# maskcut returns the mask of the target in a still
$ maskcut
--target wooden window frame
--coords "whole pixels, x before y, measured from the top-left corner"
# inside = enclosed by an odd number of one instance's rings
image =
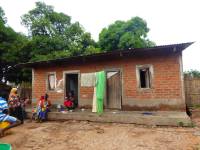
[[[153,87],[153,78],[154,80],[153,75],[154,77],[153,65],[147,64],[145,65],[136,65],[136,74],[137,84],[137,88],[141,90],[146,90],[154,88]],[[141,82],[140,74],[140,70],[143,69],[147,69],[148,67],[149,71],[149,86],[144,88],[141,87],[141,83],[140,80]]]
[[[56,90],[56,79],[57,81],[56,76],[56,72],[48,72],[46,78],[46,85],[47,91],[51,92],[52,90],[52,92]],[[54,89],[50,89],[49,84],[49,75],[54,75],[55,79],[54,86],[55,84],[55,88]]]

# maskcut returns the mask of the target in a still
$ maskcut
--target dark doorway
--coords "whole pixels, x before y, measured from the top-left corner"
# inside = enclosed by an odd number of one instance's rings
[[[65,77],[65,96],[68,95],[69,92],[73,91],[74,95],[74,99],[75,107],[79,106],[78,105],[78,88],[79,90],[78,83],[78,72],[77,74],[75,73],[71,74],[66,74]]]
[[[122,95],[121,88],[122,90],[121,85],[121,78],[120,71],[107,71],[106,77],[107,79],[107,108],[114,109],[121,109],[121,99]]]

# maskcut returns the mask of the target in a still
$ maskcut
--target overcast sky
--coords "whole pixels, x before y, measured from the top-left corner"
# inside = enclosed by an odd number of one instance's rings
[[[137,16],[141,17],[146,20],[150,31],[148,35],[149,39],[153,41],[158,45],[169,44],[173,44],[177,43],[186,42],[196,41],[196,43],[191,46],[184,51],[183,56],[184,70],[195,69],[200,70],[200,12],[200,0],[44,0],[45,4],[53,5],[56,11],[63,12],[68,15],[72,17],[72,21],[78,21],[81,23],[85,30],[91,33],[93,38],[97,41],[98,39],[98,35],[102,29],[117,20],[127,20],[132,17]],[[27,30],[20,24],[21,20],[21,16],[27,12],[35,7],[35,2],[38,0],[0,0],[0,6],[4,9],[6,16],[8,19],[8,25],[12,27],[15,31],[20,32],[27,33]]]

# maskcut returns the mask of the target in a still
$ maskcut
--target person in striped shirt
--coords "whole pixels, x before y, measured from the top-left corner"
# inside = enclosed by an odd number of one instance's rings
[[[0,94],[0,123],[4,122],[8,122],[9,124],[8,126],[2,129],[1,127],[0,130],[0,137],[3,136],[4,132],[5,131],[13,127],[17,126],[21,124],[21,121],[16,118],[9,115],[8,114],[8,104],[5,98],[5,95],[3,95],[1,96]]]

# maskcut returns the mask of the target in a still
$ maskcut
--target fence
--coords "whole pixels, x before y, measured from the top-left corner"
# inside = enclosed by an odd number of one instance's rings
[[[185,95],[187,107],[188,106],[200,105],[200,77],[195,77],[185,76],[184,80],[185,90]]]
[[[31,100],[32,96],[32,92],[31,83],[22,82],[22,85],[21,83],[18,89],[18,92],[20,96],[20,98],[27,98]]]

